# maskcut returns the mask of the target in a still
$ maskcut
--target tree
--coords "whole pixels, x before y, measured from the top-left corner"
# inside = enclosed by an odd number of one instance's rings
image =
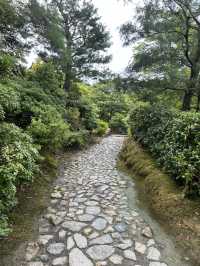
[[[145,39],[145,46],[149,45],[149,49],[139,52],[138,57],[135,64],[132,65],[133,69],[151,69],[154,74],[163,74],[165,77],[159,80],[165,81],[164,86],[167,86],[163,89],[184,90],[184,94],[182,106],[182,110],[186,111],[191,109],[191,105],[192,97],[198,94],[198,84],[200,68],[200,6],[197,0],[148,0],[142,8],[138,8],[136,21],[127,23],[121,27],[121,33],[124,39],[124,44],[128,45],[140,39]]]
[[[24,4],[20,1],[16,0],[17,1],[7,0],[0,0],[0,46],[1,54],[10,54],[17,57],[21,57],[24,51],[28,49],[30,47],[24,41],[29,35],[29,30],[27,26],[26,5]]]
[[[51,55],[55,58],[61,67],[65,75],[64,89],[67,91],[71,88],[71,81],[85,77],[94,77],[100,73],[98,69],[99,64],[105,64],[110,61],[110,57],[106,53],[108,48],[110,47],[109,34],[105,29],[104,25],[100,22],[100,18],[97,13],[97,10],[91,2],[92,1],[80,0],[55,0],[44,6],[40,6],[36,0],[32,0],[30,7],[33,24],[40,38],[42,36],[44,41],[46,41],[46,47],[51,51]]]

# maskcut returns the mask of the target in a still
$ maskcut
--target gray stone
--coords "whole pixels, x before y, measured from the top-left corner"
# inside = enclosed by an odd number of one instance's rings
[[[53,235],[41,235],[39,238],[38,243],[42,245],[46,245],[52,238],[53,240]]]
[[[41,262],[31,262],[27,265],[30,266],[43,266],[45,265]]]
[[[61,257],[54,259],[52,262],[52,266],[55,266],[66,265],[67,261],[67,257]]]
[[[64,230],[60,230],[59,233],[59,239],[63,240],[64,238],[65,240],[66,236],[67,232]]]
[[[87,253],[92,259],[97,261],[100,260],[104,260],[111,256],[114,252],[115,251],[114,247],[107,245],[97,245],[90,247],[87,251]]]
[[[124,250],[128,248],[132,247],[133,243],[133,241],[129,239],[124,239],[122,244],[118,244],[115,246],[123,250]]]
[[[31,261],[37,254],[39,250],[39,247],[37,243],[36,242],[32,242],[28,244],[26,252],[26,259],[27,261]]]
[[[103,218],[98,218],[92,223],[92,227],[96,229],[97,230],[101,230],[105,229],[106,225],[107,225],[107,221]]]
[[[69,257],[69,266],[94,266],[91,260],[86,256],[84,254],[80,249],[76,248],[75,248],[70,252]]]
[[[101,244],[99,245],[109,244],[113,243],[113,241],[112,237],[108,234],[101,236],[90,241],[90,245]]]
[[[87,246],[87,238],[81,234],[77,233],[74,235],[74,239],[76,243],[76,245],[80,248],[86,248]]]
[[[86,208],[86,213],[89,214],[94,215],[98,215],[101,211],[100,207],[96,206],[90,206]]]
[[[47,248],[48,253],[50,253],[52,255],[59,255],[64,251],[65,247],[66,246],[62,243],[52,243],[54,244],[50,244]]]
[[[96,217],[94,215],[88,214],[85,214],[78,216],[78,220],[82,222],[90,222]]]
[[[124,257],[130,260],[132,260],[136,261],[136,257],[135,253],[131,250],[125,250],[124,253]]]
[[[150,262],[149,266],[167,266],[167,264],[159,262]]]
[[[119,264],[121,265],[123,260],[124,259],[120,256],[116,254],[113,255],[109,258],[112,263],[116,265],[120,265]]]
[[[73,248],[75,244],[73,238],[70,236],[67,240],[67,250],[69,250]]]
[[[152,231],[150,227],[145,227],[142,232],[143,235],[148,238],[152,238],[153,234],[152,235]]]
[[[64,228],[74,232],[78,232],[82,229],[88,225],[85,223],[73,221],[67,221],[63,223],[62,226]]]
[[[44,254],[45,255],[41,255],[40,257],[40,260],[43,262],[48,262],[49,258],[48,256]]]
[[[115,229],[119,232],[122,233],[120,232],[125,232],[127,229],[127,225],[124,223],[119,223],[115,225]]]
[[[160,251],[154,247],[150,247],[148,250],[148,253],[147,258],[150,260],[159,261],[161,256]]]

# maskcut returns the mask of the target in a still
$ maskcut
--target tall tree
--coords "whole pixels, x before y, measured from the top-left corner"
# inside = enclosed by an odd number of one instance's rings
[[[17,0],[16,1],[12,0],[0,0],[0,48],[1,52],[5,53],[9,53],[18,57],[20,57],[24,51],[25,50],[29,47],[25,41],[25,40],[29,35],[29,29],[27,25],[26,6],[27,5],[22,2]]]
[[[40,6],[36,0],[32,0],[30,7],[32,15],[32,20],[39,35],[41,37],[46,41],[47,47],[51,52],[51,55],[55,57],[59,63],[65,75],[64,89],[67,91],[71,87],[71,83],[73,80],[85,77],[93,77],[99,74],[98,67],[99,65],[108,63],[111,57],[107,54],[107,50],[110,46],[109,35],[101,21],[96,8],[94,6],[91,1],[81,0],[53,0],[45,6]],[[38,12],[38,10],[42,10],[42,12]]]
[[[135,21],[127,23],[121,27],[121,32],[126,46],[140,39],[144,39],[147,44],[152,44],[148,52],[141,52],[137,63],[132,67],[143,67],[160,70],[162,69],[162,73],[166,76],[171,72],[172,76],[176,79],[176,83],[170,82],[174,89],[176,85],[180,87],[178,89],[184,89],[184,94],[182,108],[184,111],[190,110],[192,97],[198,93],[198,84],[200,68],[200,6],[198,0],[148,0],[142,8],[138,8],[137,16]],[[183,75],[186,80],[183,85]],[[186,73],[185,76],[182,74]]]

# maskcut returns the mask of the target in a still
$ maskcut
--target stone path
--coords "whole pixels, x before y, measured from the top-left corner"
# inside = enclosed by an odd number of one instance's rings
[[[85,151],[80,152],[74,156],[73,160],[66,162],[64,174],[58,181],[51,196],[48,209],[39,222],[38,239],[36,242],[28,244],[26,252],[26,261],[23,265],[34,266],[56,266],[60,265],[73,266],[109,266],[114,265],[133,266],[167,266],[162,260],[161,251],[155,241],[152,230],[143,220],[137,212],[129,210],[127,197],[125,192],[128,184],[119,174],[116,168],[116,159],[122,145],[124,138],[117,136],[109,136],[100,143]]]

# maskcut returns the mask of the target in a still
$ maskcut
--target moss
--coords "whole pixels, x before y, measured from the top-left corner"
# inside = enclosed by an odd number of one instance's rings
[[[128,139],[125,143],[120,155],[120,159],[119,166],[126,167],[126,170],[138,180],[140,185],[140,193],[143,193],[142,200],[145,201],[152,213],[156,218],[164,227],[166,231],[174,236],[177,243],[191,259],[194,263],[194,265],[199,265],[200,257],[200,200],[191,200],[184,198],[183,190],[179,187],[176,184],[170,177],[161,170],[158,167],[149,154],[137,143],[130,139]]]

